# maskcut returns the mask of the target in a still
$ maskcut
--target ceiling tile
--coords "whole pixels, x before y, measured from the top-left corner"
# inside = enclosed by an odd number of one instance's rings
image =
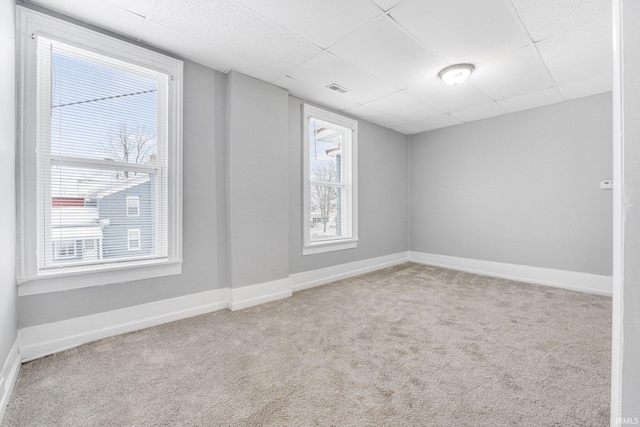
[[[382,12],[370,0],[308,0],[302,1],[280,0],[235,0],[239,3],[323,48],[327,48],[373,19]]]
[[[154,3],[154,0],[105,0],[106,2],[131,12],[141,16],[146,17],[152,4]]]
[[[423,131],[427,131],[435,129],[447,127],[464,123],[460,120],[455,118],[447,114],[442,115],[422,120],[416,122],[410,123],[410,125]]]
[[[395,127],[392,129],[394,130],[401,133],[408,135],[415,134],[423,132],[421,129],[412,125],[406,124],[408,125],[403,125]]]
[[[65,15],[105,29],[130,38],[137,39],[144,24],[144,18],[136,14],[101,0],[86,1],[68,0],[31,0],[30,3],[37,4],[53,11],[61,13]]]
[[[447,62],[452,63],[476,63],[516,49],[530,43],[528,36],[523,33],[514,14],[504,1],[488,0],[452,0],[440,1],[408,0],[391,12],[391,16]]]
[[[553,87],[540,91],[534,92],[503,100],[497,101],[500,106],[508,112],[515,112],[551,104],[564,101],[557,88]]]
[[[153,22],[148,22],[141,40],[146,44],[160,48],[168,52],[173,53],[183,58],[191,60],[212,68],[225,72],[233,69],[262,80],[269,82],[281,77],[282,73],[277,72],[252,61],[237,56],[217,48],[199,40],[194,39],[160,25]]]
[[[555,86],[548,73],[538,58],[532,46],[528,46],[490,60],[477,64],[476,69],[469,79],[476,87],[495,100],[501,100],[544,89]]]
[[[410,88],[404,92],[409,95],[434,107],[443,112],[448,113],[458,111],[492,102],[492,99],[478,89],[469,82],[454,87],[446,84],[438,78],[429,81],[421,85]]]
[[[611,0],[511,0],[518,14],[533,40],[538,41],[590,24],[603,19],[611,20]]]
[[[398,90],[390,85],[385,85],[378,79],[352,66],[332,55],[327,52],[311,60],[299,67],[288,75],[292,78],[323,88],[333,83],[335,83],[349,90],[349,92],[340,95],[346,98],[350,99],[362,104],[387,95],[388,95]]]
[[[320,53],[322,51],[312,44],[253,12],[229,0],[158,0],[150,15],[151,20],[195,39],[203,41],[228,52],[232,52],[238,56],[249,59],[267,68],[286,73]]]
[[[506,114],[505,110],[500,107],[497,103],[493,102],[492,103],[456,112],[450,114],[454,117],[460,120],[465,122],[474,121],[496,116]]]
[[[272,83],[286,89],[293,95],[309,101],[313,101],[338,110],[344,110],[358,106],[356,102],[343,97],[342,95],[325,88],[318,88],[314,86],[311,86],[287,76],[283,76]]]
[[[548,39],[535,44],[552,77],[559,86],[569,83],[605,74],[612,78],[612,68],[613,48],[611,24],[607,19]]]
[[[274,0],[267,2],[258,0],[26,0],[51,10],[143,42],[182,57],[225,72],[231,69],[286,88],[294,95],[340,110],[353,110],[369,121],[405,132],[429,130],[506,112],[516,111],[611,90],[612,78],[611,7],[608,0],[458,0],[438,1],[416,0]],[[457,87],[447,86],[434,76],[448,63],[471,62],[477,67],[466,84]],[[326,86],[334,83],[350,90],[343,94],[328,90]],[[529,32],[538,42],[532,46]]]
[[[359,106],[352,108],[346,110],[345,112],[368,121],[379,125],[384,127],[391,128],[399,126],[405,124],[402,120],[369,108],[360,104]]]
[[[416,85],[437,75],[447,64],[426,49],[408,35],[386,15],[368,24],[330,48],[331,52],[360,68],[380,78],[401,89]]]
[[[371,0],[377,5],[384,10],[387,11],[398,4],[402,2],[404,0]]]
[[[559,90],[564,99],[571,99],[593,95],[600,93],[607,92],[612,90],[612,80],[610,75],[602,75],[571,82],[559,86]]]
[[[442,112],[402,92],[397,92],[393,94],[365,104],[366,107],[400,119],[405,123],[412,122],[431,117],[437,116],[442,114]]]

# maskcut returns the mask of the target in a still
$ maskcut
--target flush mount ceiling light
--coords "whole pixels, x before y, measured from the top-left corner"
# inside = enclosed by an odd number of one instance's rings
[[[444,82],[449,85],[456,86],[465,81],[474,70],[475,69],[474,65],[470,64],[456,64],[445,68],[439,72],[438,77]]]

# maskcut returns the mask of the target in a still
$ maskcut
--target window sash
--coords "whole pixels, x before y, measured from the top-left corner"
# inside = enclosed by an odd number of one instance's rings
[[[153,173],[158,179],[159,183],[153,187],[157,189],[153,198],[156,209],[149,212],[150,216],[148,220],[156,235],[153,243],[150,247],[153,252],[147,257],[156,258],[166,257],[167,217],[167,195],[162,190],[167,188],[163,183],[167,180],[162,167],[167,163],[166,152],[167,138],[166,131],[167,107],[167,78],[163,79],[158,73],[86,50],[70,46],[47,37],[38,37],[38,64],[42,66],[38,71],[38,126],[37,141],[39,157],[38,177],[39,187],[39,205],[38,214],[40,247],[38,251],[40,255],[39,269],[56,268],[64,267],[56,261],[51,251],[53,241],[51,211],[52,186],[50,169],[52,165],[78,167],[99,171],[103,170]],[[82,157],[80,152],[76,155],[56,155],[51,152],[52,101],[52,53],[54,49],[58,52],[62,52],[80,60],[85,60],[89,64],[98,63],[111,69],[120,70],[133,75],[143,75],[156,81],[157,95],[154,101],[156,105],[156,165],[140,164],[114,160],[106,160]],[[127,262],[133,260],[115,247],[112,256],[104,258],[100,256],[90,263],[95,264],[102,262]],[[77,256],[67,265],[85,264]],[[139,239],[135,250],[141,250]],[[61,147],[66,147],[65,141],[60,141]],[[129,209],[128,203],[125,208],[128,217]],[[128,242],[126,252],[132,250]],[[104,105],[105,111],[109,111],[109,105]]]

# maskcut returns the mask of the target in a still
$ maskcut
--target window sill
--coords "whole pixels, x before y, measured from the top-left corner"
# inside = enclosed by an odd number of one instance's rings
[[[25,296],[97,286],[168,276],[182,274],[182,260],[170,261],[164,261],[130,263],[126,265],[108,266],[86,271],[47,272],[37,276],[17,279],[19,296]]]
[[[358,239],[349,239],[347,240],[332,241],[324,242],[314,243],[304,247],[303,250],[303,255],[309,255],[343,250],[356,248]]]

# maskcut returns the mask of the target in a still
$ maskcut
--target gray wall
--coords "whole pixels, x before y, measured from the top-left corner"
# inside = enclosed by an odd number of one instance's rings
[[[220,252],[221,241],[225,243],[225,186],[224,161],[225,151],[224,112],[225,75],[206,67],[185,60],[184,67],[183,204],[183,275],[29,296],[19,298],[19,318],[20,328],[78,317],[220,288],[227,287],[225,272],[226,252]],[[7,204],[3,204],[1,209],[7,209]]]
[[[15,104],[15,5],[13,0],[0,0],[0,183],[0,201],[0,247],[0,371],[4,364],[17,336],[16,297],[16,274],[15,267],[16,263],[15,236],[16,231],[15,174],[15,143],[16,139]]]
[[[407,251],[408,220],[407,207],[408,203],[407,136],[362,120],[358,120],[358,205],[359,215],[358,222],[359,240],[357,248],[333,252],[302,256],[303,241],[302,236],[302,116],[301,107],[304,101],[294,97],[289,98],[289,122],[290,194],[289,217],[290,273],[296,273],[376,257]]]
[[[612,192],[599,189],[599,181],[612,178],[611,131],[611,93],[598,95],[411,136],[409,140],[410,195],[410,250],[444,255],[604,275],[612,274]]]
[[[287,130],[288,117],[287,112],[288,94],[286,90],[233,71],[228,74],[227,108],[228,158],[228,178],[229,274],[229,285],[234,288],[287,278],[289,274],[288,250],[288,211],[289,201],[288,184],[289,180]]]

